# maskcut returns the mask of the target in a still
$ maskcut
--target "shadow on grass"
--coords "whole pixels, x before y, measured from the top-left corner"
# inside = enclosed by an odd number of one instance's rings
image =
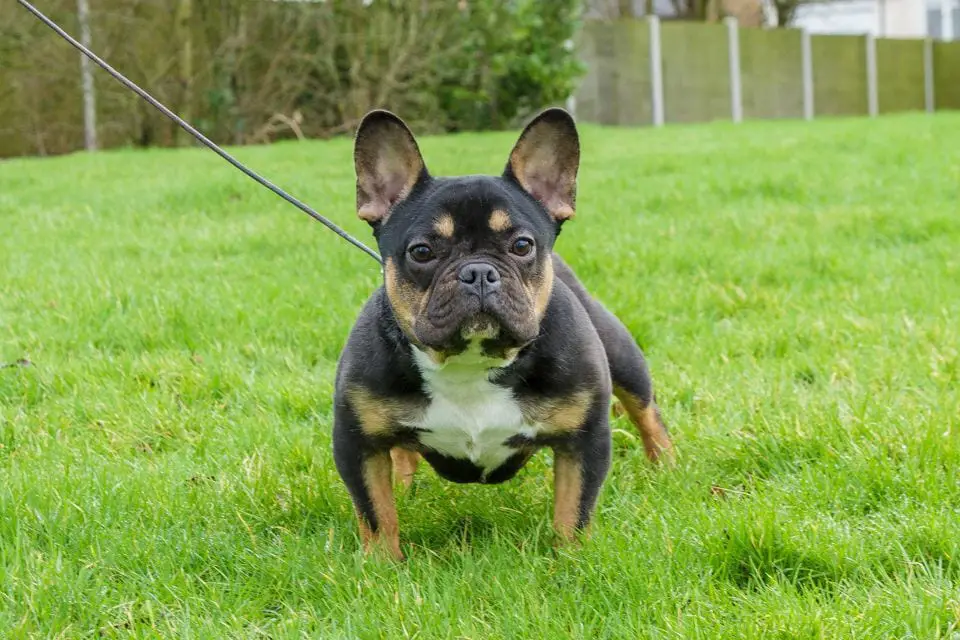
[[[853,576],[854,568],[809,548],[801,548],[785,538],[773,523],[763,523],[758,525],[739,525],[724,531],[711,550],[711,562],[717,575],[745,591],[756,591],[774,581],[792,585],[800,592],[818,591],[826,595],[832,595],[844,580]]]

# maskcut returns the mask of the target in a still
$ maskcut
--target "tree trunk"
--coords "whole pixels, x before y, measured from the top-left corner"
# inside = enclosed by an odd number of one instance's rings
[[[98,147],[96,124],[95,92],[92,72],[91,61],[87,56],[81,53],[80,60],[84,118],[84,142],[86,151],[96,151]],[[81,44],[89,49],[91,45],[91,34],[89,20],[89,9],[88,0],[77,0],[78,17]]]
[[[188,122],[192,121],[193,90],[192,37],[191,21],[192,17],[192,0],[178,0],[175,24],[176,41],[179,45],[179,80],[181,89],[179,115]],[[190,135],[178,126],[175,126],[175,133],[178,146],[184,146],[189,143]]]

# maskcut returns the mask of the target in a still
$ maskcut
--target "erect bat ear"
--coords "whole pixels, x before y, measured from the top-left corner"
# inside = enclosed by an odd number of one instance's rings
[[[573,117],[563,109],[551,108],[542,112],[528,124],[520,136],[510,155],[504,176],[514,180],[535,199],[541,203],[554,220],[561,221],[571,218],[575,214],[576,184],[580,153],[578,132]]]
[[[355,139],[354,156],[357,185],[357,212],[359,217],[372,225],[384,222],[388,217],[394,205],[407,197],[419,180],[429,176],[414,136],[404,122],[394,114],[384,110],[375,110],[367,114],[360,123]]]

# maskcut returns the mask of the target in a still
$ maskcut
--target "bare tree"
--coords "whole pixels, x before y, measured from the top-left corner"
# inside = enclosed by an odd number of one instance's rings
[[[175,36],[180,48],[179,62],[180,100],[180,116],[190,122],[193,117],[193,86],[194,82],[193,59],[193,40],[191,24],[192,14],[192,0],[178,0],[175,24]],[[176,128],[176,141],[179,146],[183,146],[192,138],[182,129]]]
[[[80,59],[82,85],[84,120],[84,133],[85,147],[87,151],[97,151],[98,145],[96,123],[96,107],[94,81],[92,73],[91,62],[85,55],[81,54]],[[88,0],[77,0],[78,19],[80,30],[80,41],[86,48],[91,48],[91,35]]]
[[[789,27],[793,22],[797,10],[802,3],[800,0],[769,0],[774,10],[777,27]]]

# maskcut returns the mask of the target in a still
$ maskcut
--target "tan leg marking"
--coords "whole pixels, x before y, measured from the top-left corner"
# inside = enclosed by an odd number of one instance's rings
[[[393,463],[394,475],[394,479],[405,489],[409,489],[413,482],[414,477],[420,457],[419,453],[396,447],[394,447],[390,452]]]
[[[625,410],[622,403],[617,399],[615,399],[611,407],[611,411],[613,416],[618,418],[625,416]]]
[[[362,386],[355,386],[348,389],[346,394],[351,407],[357,418],[364,433],[370,436],[383,436],[392,434],[397,426],[406,420],[413,420],[423,409],[415,401],[388,397],[382,397],[375,395]]]
[[[528,420],[541,424],[550,432],[566,432],[578,429],[582,426],[591,405],[592,396],[589,391],[583,390],[564,398],[554,398],[537,402],[532,402],[528,405],[523,407],[523,411]]]
[[[348,390],[346,395],[364,433],[372,436],[388,434],[394,425],[394,411],[389,402],[376,397],[363,387],[353,387]]]
[[[554,529],[563,542],[569,542],[574,540],[576,535],[576,526],[580,516],[580,506],[582,486],[582,471],[580,462],[571,456],[560,453],[555,453],[554,460]]]
[[[394,499],[391,475],[392,467],[390,455],[385,452],[371,457],[364,461],[363,476],[377,522],[377,529],[375,533],[362,516],[358,517],[365,552],[369,553],[379,548],[388,552],[393,559],[400,560],[404,557],[399,545],[399,531],[398,518]]]
[[[672,443],[664,425],[661,420],[655,404],[645,405],[635,396],[618,387],[614,391],[626,412],[639,431],[642,438],[647,456],[652,461],[658,461],[662,456],[670,462],[674,462],[674,453]]]

